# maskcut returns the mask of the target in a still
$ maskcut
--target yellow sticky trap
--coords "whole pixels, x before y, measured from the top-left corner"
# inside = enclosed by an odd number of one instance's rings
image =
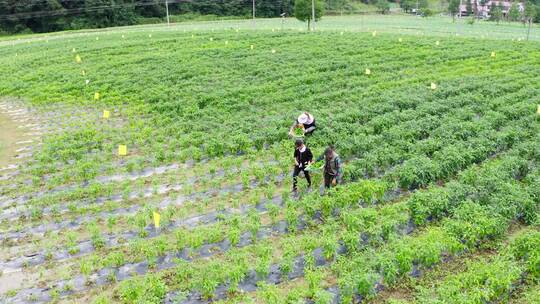
[[[398,41],[401,42],[404,40],[401,38],[399,38]]]
[[[537,114],[540,115],[540,105],[538,105],[537,110]]]
[[[118,155],[121,156],[126,156],[127,154],[127,146],[125,145],[119,145],[118,148]]]
[[[160,227],[160,214],[156,212],[153,212],[153,214],[154,224],[156,229]]]
[[[373,31],[372,34],[373,37],[375,37],[377,33],[376,31]]]
[[[108,119],[110,116],[110,111],[106,110],[104,110],[103,113],[103,118]]]
[[[440,45],[440,42],[438,41],[437,40],[435,44],[438,46]]]
[[[271,52],[273,53],[276,53],[276,50],[274,49],[273,48]]]
[[[81,73],[84,77],[85,75],[85,70],[82,70]]]
[[[193,33],[191,36],[191,38],[194,38],[195,37]]]
[[[227,41],[225,41],[225,45],[228,45],[229,42]]]
[[[208,39],[211,41],[213,41],[213,38]]]
[[[96,37],[96,41],[100,40],[99,39],[99,37]]]
[[[250,48],[252,51],[254,49],[254,45],[251,45]]]
[[[75,60],[77,63],[81,63],[82,61],[81,57],[78,55],[76,55],[75,58]]]
[[[367,69],[365,69],[365,74],[368,75],[372,74],[371,73],[370,69],[365,68]]]
[[[99,92],[95,92],[94,96],[94,100],[99,100],[100,98],[100,93]]]
[[[343,31],[341,32],[340,33],[341,36],[345,34],[344,33]]]
[[[272,28],[272,32],[275,32],[275,30],[276,29]]]
[[[239,29],[234,30],[238,33],[239,31]]]
[[[75,47],[74,49],[73,47],[72,52],[75,53],[76,51]]]
[[[496,57],[495,51],[494,53],[492,50],[491,55],[491,57]]]
[[[432,82],[431,85],[431,89],[433,90],[437,89],[437,85],[436,84]]]
[[[149,34],[148,37],[151,38],[152,38],[152,34]]]

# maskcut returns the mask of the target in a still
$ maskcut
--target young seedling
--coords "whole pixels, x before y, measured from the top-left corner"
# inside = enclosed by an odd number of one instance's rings
[[[274,224],[278,223],[277,222],[277,219],[279,215],[281,208],[277,204],[271,203],[267,203],[265,206],[271,219],[271,223]]]
[[[255,243],[257,239],[257,234],[260,229],[261,225],[261,221],[260,214],[255,210],[257,209],[250,209],[248,213],[248,230],[250,231],[253,243]]]

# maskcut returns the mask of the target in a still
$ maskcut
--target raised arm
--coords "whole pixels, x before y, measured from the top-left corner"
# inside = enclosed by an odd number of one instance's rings
[[[314,125],[304,130],[305,133],[307,133],[311,132],[316,129],[316,126]]]

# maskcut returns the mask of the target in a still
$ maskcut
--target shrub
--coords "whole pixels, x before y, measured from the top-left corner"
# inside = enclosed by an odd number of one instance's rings
[[[147,304],[154,303],[161,303],[165,296],[167,291],[167,288],[164,282],[156,275],[150,275],[143,278],[138,278],[124,281],[119,285],[115,291],[116,297],[123,303],[143,303]]]

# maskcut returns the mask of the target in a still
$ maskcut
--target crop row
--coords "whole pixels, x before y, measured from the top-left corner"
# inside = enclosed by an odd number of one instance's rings
[[[42,219],[43,215],[51,214],[60,215],[65,219],[67,211],[74,213],[73,206],[82,207],[92,202],[104,202],[110,200],[129,199],[135,196],[147,196],[146,192],[163,192],[165,188],[169,188],[183,180],[179,185],[186,189],[185,195],[190,195],[189,191],[201,191],[205,190],[194,188],[222,187],[223,182],[233,179],[240,179],[244,187],[248,187],[253,175],[258,182],[263,181],[268,170],[278,176],[279,172],[278,163],[270,159],[265,161],[267,168],[261,168],[261,164],[241,164],[237,167],[218,168],[214,166],[204,167],[204,173],[199,173],[200,168],[193,168],[186,164],[181,165],[175,164],[154,168],[148,168],[144,171],[126,175],[122,174],[98,177],[95,182],[86,184],[76,187],[64,187],[39,194],[34,194],[35,198],[19,199],[16,203],[20,206],[5,209],[0,219],[5,219],[9,217],[10,221],[16,220],[19,216],[31,217],[35,219]],[[147,189],[144,188],[149,182],[152,186]],[[140,188],[140,191],[132,191],[133,188]],[[14,204],[8,200],[3,204]],[[75,204],[75,200],[83,200]],[[163,183],[167,186],[159,185]],[[116,192],[121,194],[112,194]],[[66,201],[70,203],[62,203]]]
[[[455,164],[448,160],[448,156],[455,156],[454,149],[450,149],[450,151],[445,153],[441,153],[439,154],[435,152],[431,151],[431,153],[434,153],[436,158],[446,159],[446,166],[443,162],[443,168],[445,172],[441,172],[440,174],[436,173],[438,172],[430,173],[435,175],[446,174],[456,168],[444,168],[451,165],[460,167],[466,165],[466,163],[477,160],[480,155],[476,156],[473,154],[471,159],[462,158],[460,162],[455,162]],[[407,180],[415,177],[410,177],[410,172],[406,172],[412,170],[411,166],[415,166],[418,162],[426,160],[425,158],[419,159],[417,157],[417,160],[411,161],[411,164],[407,163],[405,167],[402,171],[406,171],[405,172],[405,177],[400,177],[402,186],[407,186],[409,184],[419,183],[413,180],[411,181]],[[492,117],[488,117],[486,128],[492,128],[494,124],[500,127],[500,124],[503,124],[503,120],[499,116],[497,120]],[[520,116],[517,114],[526,114],[530,107],[523,107],[520,113],[510,113],[512,114],[511,118],[515,116]],[[477,135],[479,131],[478,127],[474,127],[476,128],[469,131],[467,131],[471,134],[467,136]],[[470,152],[481,153],[485,152],[477,147]],[[452,130],[452,124],[446,124],[445,126],[447,130]],[[440,146],[443,144],[449,145],[444,140],[442,141],[438,141]],[[442,134],[439,134],[440,138],[447,138],[449,137]],[[499,133],[499,138],[504,138],[505,134],[503,132],[502,137]],[[478,137],[482,137],[486,133],[480,133]],[[364,160],[369,160],[373,159],[368,156]],[[398,150],[394,154],[390,153],[392,155],[398,154],[397,152],[402,152]],[[392,138],[400,138],[400,136],[393,136]],[[434,138],[435,142],[437,142],[437,138]],[[378,147],[378,145],[371,145],[375,147]],[[398,176],[399,174],[403,175],[404,173],[399,173],[398,171]],[[486,144],[485,141],[480,144]],[[389,152],[386,148],[384,151]],[[374,155],[378,155],[377,151]],[[455,120],[454,124],[458,123]],[[447,139],[452,141],[452,138]],[[402,135],[401,133],[396,135]],[[391,141],[389,144],[393,144]],[[409,173],[408,176],[406,173]],[[458,139],[464,139],[463,138]],[[468,112],[471,113],[473,112]],[[480,122],[475,122],[478,123]],[[464,131],[467,129],[463,130]],[[450,133],[445,133],[448,134]],[[382,134],[385,135],[387,134]]]
[[[417,54],[413,50],[423,49],[427,45],[415,44],[408,44],[404,47],[398,48],[400,50],[392,51],[388,51],[388,54],[387,58],[396,58],[395,63],[392,63],[397,65],[400,61],[398,60],[407,60],[411,61],[414,54]],[[370,54],[367,56],[374,56],[371,54],[378,54],[372,50],[379,48],[383,44],[388,43],[387,39],[382,39],[379,41],[376,40],[368,45],[359,44],[365,50],[364,54]],[[452,61],[453,60],[457,62],[464,59],[463,53],[452,50],[457,48],[457,44],[453,42],[448,44],[445,48],[450,48],[449,52],[453,56],[449,58],[447,57],[442,60]],[[426,53],[421,55],[426,57],[431,56],[434,58],[437,57],[433,55],[442,53],[442,50],[434,50],[432,51],[426,51]],[[357,48],[358,46],[358,41],[350,42],[342,41],[344,49],[350,49],[354,43]],[[182,151],[189,150],[189,146],[178,146],[178,148],[173,150],[178,150]],[[468,54],[464,56],[469,56],[474,57],[481,55],[482,51],[478,51],[471,55]],[[173,125],[169,125],[167,130],[179,130]],[[93,56],[94,52],[97,52],[97,50],[89,50],[90,54],[92,54],[88,56]],[[188,143],[194,142],[190,137],[190,140],[183,140],[183,142]],[[376,82],[375,80],[379,76],[375,76],[372,80],[368,80],[371,82]],[[157,146],[152,148],[152,151],[160,150]],[[164,44],[167,46],[171,46],[167,40]],[[153,138],[157,136],[145,136],[145,138]],[[414,64],[419,65],[423,61],[418,61]],[[389,65],[390,68],[387,70],[394,70],[393,67]],[[194,126],[190,126],[186,131],[192,129]],[[328,74],[332,75],[332,70],[330,70]],[[366,87],[364,84],[357,87]],[[341,79],[341,77],[335,77],[335,79]],[[367,61],[370,57],[365,58],[367,59],[362,59]],[[169,133],[165,133],[160,135],[162,136]],[[90,62],[93,64],[98,64],[95,62]],[[279,37],[280,39],[284,39],[284,37]],[[189,151],[188,153],[192,153],[194,151]],[[190,39],[186,39],[186,41],[190,41]],[[211,149],[216,150],[216,147]],[[487,61],[491,59],[486,58]],[[69,56],[73,56],[70,53]],[[353,57],[359,57],[357,55]],[[222,121],[216,121],[220,123]],[[389,60],[386,60],[387,63]],[[218,146],[217,150],[219,150]]]
[[[329,209],[332,210],[335,208],[344,207],[355,201],[353,197],[347,197],[347,195],[343,195],[342,200],[332,201],[334,200],[326,200],[326,202],[333,202],[335,203],[333,204],[331,203],[328,205],[333,206]],[[349,223],[349,224],[351,228],[350,236],[351,236],[350,240],[351,240],[348,244],[353,244],[355,243],[354,238],[355,240],[354,235],[358,236],[359,231],[354,229],[356,229],[360,228],[359,230],[363,229],[359,227],[358,226],[354,226],[354,224]],[[330,210],[324,207],[324,205],[328,203],[322,203],[322,205],[316,205],[314,208],[316,211],[319,206],[323,211],[321,215],[322,215],[322,217],[331,215],[333,213],[330,211],[326,211],[326,212],[323,210]],[[338,241],[337,239],[333,238],[331,239],[335,240],[329,244],[326,244],[327,248],[338,248],[330,245],[335,244],[339,247],[336,242]],[[348,235],[345,233],[346,234],[334,233],[337,231],[333,230],[328,230],[332,232],[326,235],[332,235],[335,237],[336,235],[341,236]],[[383,234],[386,230],[386,233],[390,232],[391,230],[392,225],[389,224],[385,229],[379,230],[379,234],[382,230]],[[372,215],[366,218],[365,218],[367,222],[364,223],[369,226],[369,220],[370,218],[375,219],[377,218],[376,214],[371,214]],[[312,206],[314,202],[313,200],[307,200],[305,205],[308,206]],[[396,215],[401,212],[396,213],[389,213],[392,215],[388,217],[396,219]],[[358,217],[353,216],[349,216],[349,217],[345,217],[349,219],[349,221]],[[512,163],[516,159],[512,158],[508,160],[506,161]],[[365,230],[366,228],[366,232],[369,232],[369,227],[364,227]],[[347,249],[352,251],[353,252],[355,251],[350,249],[355,248],[354,246]],[[371,213],[369,211],[369,210],[366,210],[367,214],[364,215],[367,215]],[[350,213],[348,212],[347,212],[340,213],[344,215]],[[207,271],[203,271],[203,273],[208,273],[209,270],[205,270]],[[397,206],[399,206],[399,204],[394,206],[390,207],[391,208]],[[309,210],[314,210],[312,209],[308,209],[308,213],[306,214],[309,214]],[[390,235],[386,234],[387,238]],[[359,222],[364,222],[361,220],[359,220]],[[385,226],[378,228],[380,229],[384,227]],[[346,204],[344,205],[339,206],[341,205],[340,204]],[[216,286],[213,288],[217,288],[217,284]],[[341,243],[343,244],[347,244],[348,243]],[[349,211],[350,210],[344,209],[345,210]],[[475,170],[471,170],[469,171],[473,171]],[[126,283],[126,285],[128,284],[130,283]],[[377,229],[374,230],[377,231]],[[496,168],[499,169],[501,168]],[[323,200],[324,202],[324,197]],[[218,272],[221,273],[223,272]]]
[[[523,111],[523,113],[527,113],[526,112],[528,109],[529,108],[524,108]],[[476,159],[472,159],[473,161]],[[478,148],[477,152],[479,150]],[[516,116],[518,116],[517,114]],[[499,122],[500,124],[500,121]]]
[[[471,174],[463,176],[463,184],[449,188],[457,192],[452,195],[444,211],[453,210],[442,221],[440,227],[435,226],[429,227],[416,236],[408,236],[389,244],[380,250],[364,252],[340,260],[332,270],[338,278],[340,303],[349,303],[354,299],[365,299],[372,296],[385,285],[394,285],[398,279],[408,275],[418,275],[419,270],[428,269],[436,263],[465,251],[473,251],[483,243],[503,236],[511,222],[516,219],[521,219],[527,222],[538,215],[539,198],[531,196],[529,186],[506,180],[504,176],[509,173],[519,178],[522,177],[521,169],[515,167],[509,171],[500,170],[506,167],[514,167],[514,161],[520,162],[519,158],[510,158],[491,170],[487,172],[475,175]],[[537,257],[531,256],[532,267],[538,267]],[[432,210],[440,210],[445,208],[437,204]],[[422,207],[429,209],[432,200]],[[462,299],[466,302],[476,298],[472,297],[466,300]],[[442,296],[443,301],[450,298]],[[417,206],[417,202],[413,201],[413,206]],[[534,253],[538,249],[530,248]],[[495,171],[500,176],[492,175]],[[490,187],[497,188],[492,192]],[[524,213],[522,209],[530,209]],[[478,180],[473,179],[479,176]]]
[[[460,170],[458,169],[463,167],[457,167],[453,170]],[[465,167],[468,166],[464,164],[461,166]],[[500,147],[504,149],[504,146],[502,146]],[[477,149],[479,148],[477,147],[476,147]],[[504,139],[504,134],[503,137]],[[509,144],[511,144],[510,142]]]
[[[175,237],[179,238],[176,242],[172,242],[174,248],[177,248],[174,252],[180,253],[185,252],[184,246],[191,244],[193,247],[188,252],[195,250],[196,252],[200,247],[202,251],[210,249],[211,255],[218,253],[219,251],[212,250],[213,247],[219,248],[221,243],[230,244],[241,246],[246,246],[238,242],[245,239],[250,240],[254,236],[260,235],[261,225],[259,221],[249,221],[254,223],[253,225],[247,224],[255,229],[245,233],[241,230],[239,218],[232,217],[229,222],[229,229],[226,229],[227,233],[223,235],[219,232],[225,230],[219,229],[212,230],[218,233],[210,239],[218,243],[213,243],[205,244],[204,240],[200,237],[208,238],[210,230],[204,230],[203,233],[195,231],[193,232],[182,230],[178,231]],[[282,232],[281,233],[285,232],[284,228],[291,232],[295,232],[306,224],[301,224],[302,220],[299,216],[292,203],[288,205],[289,214],[285,216],[287,225],[283,226],[285,222],[277,221],[275,225],[283,227],[277,230]],[[367,183],[363,184],[359,184],[355,187],[351,187],[357,192],[362,189],[366,189],[360,193],[356,193],[352,190],[346,191],[344,190],[342,195],[354,195],[358,198],[363,197],[367,199],[368,198],[371,203],[371,196],[376,195],[371,191],[377,191],[381,196],[382,192],[373,187],[372,183]],[[171,243],[163,240],[156,240],[153,245],[147,246],[145,245],[146,250],[151,250],[147,253],[157,258],[164,253],[159,248],[164,249],[162,246]],[[316,228],[318,220],[314,217],[311,230],[312,229]],[[311,240],[316,239],[316,234],[309,232],[309,239]],[[256,220],[258,216],[255,213],[248,217]],[[395,212],[387,215],[389,219],[395,216]],[[290,240],[296,240],[295,235]],[[161,262],[164,260],[160,258],[159,261]],[[292,250],[296,246],[291,246]],[[129,263],[125,266],[129,268]],[[156,244],[164,244],[160,246]],[[145,262],[139,264],[144,265]],[[159,264],[155,267],[159,268]],[[224,240],[224,237],[229,238]],[[172,255],[177,257],[177,254]],[[307,240],[306,244],[310,242]],[[151,254],[153,251],[155,255]],[[370,190],[372,194],[370,195]],[[175,247],[180,246],[180,248]],[[197,262],[201,263],[202,261]],[[102,273],[103,271],[98,272]]]
[[[251,180],[245,188],[242,184],[232,185],[218,190],[216,197],[212,196],[216,191],[204,192],[195,192],[187,196],[172,195],[172,198],[167,198],[153,203],[147,202],[143,205],[135,205],[129,208],[119,208],[102,212],[98,217],[92,216],[82,217],[75,220],[71,220],[39,226],[25,231],[5,233],[3,237],[5,241],[15,240],[21,238],[26,239],[33,235],[41,235],[45,232],[50,234],[56,231],[72,230],[67,232],[70,237],[68,242],[69,246],[68,252],[79,255],[81,247],[86,252],[93,251],[96,247],[101,248],[111,245],[117,244],[120,240],[127,241],[136,237],[145,237],[152,230],[148,223],[151,218],[152,211],[161,210],[165,213],[163,219],[168,221],[171,228],[183,226],[187,223],[194,223],[189,218],[200,220],[205,217],[213,217],[217,214],[225,215],[231,213],[246,213],[252,204],[256,208],[260,203],[262,193],[265,201],[276,197],[276,187],[281,184],[283,177],[278,176],[271,178],[266,178],[261,181]],[[107,227],[121,232],[113,233],[103,236],[99,233],[89,233],[104,243],[100,246],[96,246],[88,240],[79,241],[73,230],[86,225],[86,229],[90,232],[96,230],[96,219],[106,219]],[[58,246],[64,243],[57,240],[54,248],[50,248],[33,254],[31,258],[22,257],[9,263],[24,265],[33,264],[32,260],[44,262],[47,255],[51,258],[56,255],[60,258],[66,258],[66,250],[57,252]],[[209,205],[214,205],[220,211],[183,218],[189,208],[196,207],[198,213],[210,207]],[[243,196],[248,197],[249,201],[234,200],[234,196]],[[121,225],[123,217],[129,226]],[[230,203],[234,205],[229,208],[225,205]],[[130,228],[135,230],[127,232]],[[94,245],[88,247],[89,243]]]
[[[484,302],[508,302],[512,292],[524,282],[528,280],[535,281],[540,279],[540,237],[540,232],[532,230],[520,233],[506,248],[502,248],[500,254],[487,259],[483,258],[469,263],[466,267],[466,271],[460,273],[452,274],[435,284],[432,288],[422,289],[418,292],[417,299],[419,303],[461,303]]]
[[[175,129],[170,127],[170,125],[168,128],[172,130],[173,129]],[[145,136],[145,138],[151,137],[153,136]],[[160,150],[162,149],[157,149]],[[391,58],[392,58],[392,57],[391,56]]]
[[[84,160],[82,159],[77,162],[73,161],[73,165],[69,168],[63,171],[61,175],[47,178],[49,184],[41,186],[44,190],[35,193],[31,193],[39,184],[39,177],[37,184],[25,180],[21,181],[24,185],[15,185],[14,189],[18,187],[17,191],[8,195],[13,196],[35,196],[44,195],[48,193],[53,193],[58,190],[75,189],[90,183],[119,181],[121,179],[135,179],[141,177],[145,177],[154,173],[162,174],[166,171],[174,171],[177,169],[189,169],[182,173],[200,175],[219,170],[218,168],[228,169],[232,167],[244,167],[243,162],[247,160],[254,160],[253,156],[246,156],[244,157],[230,157],[222,160],[218,163],[214,160],[207,161],[205,160],[196,165],[191,161],[184,163],[178,163],[178,160],[170,162],[166,162],[166,166],[161,164],[155,167],[144,167],[144,158],[131,157],[126,160],[115,161],[110,168],[94,167],[95,162],[100,160]],[[71,178],[74,176],[82,177],[74,183],[66,184],[65,178]],[[40,174],[31,169],[27,174],[33,175],[31,181]],[[85,144],[79,140],[75,139],[71,143],[78,145]],[[98,175],[98,172],[104,172],[110,175]],[[270,160],[273,153],[268,157],[264,157],[265,160]],[[106,153],[112,155],[112,150],[111,153]]]

